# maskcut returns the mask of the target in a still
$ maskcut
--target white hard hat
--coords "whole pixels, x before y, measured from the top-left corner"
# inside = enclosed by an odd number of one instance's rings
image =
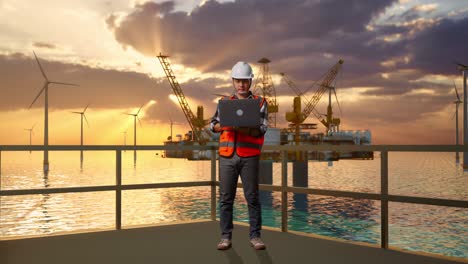
[[[237,79],[252,79],[254,76],[251,66],[247,63],[242,61],[239,61],[233,66],[231,74],[231,77]]]

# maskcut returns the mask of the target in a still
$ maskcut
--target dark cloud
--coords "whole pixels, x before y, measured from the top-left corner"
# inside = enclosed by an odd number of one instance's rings
[[[42,48],[51,49],[55,49],[58,47],[55,45],[50,43],[42,42],[35,42],[34,44],[33,42],[33,47]]]
[[[468,51],[467,47],[468,33],[468,17],[458,20],[444,19],[434,26],[422,32],[412,41],[408,45],[408,52],[414,56],[410,66],[423,70],[429,73],[448,74],[452,74],[456,73],[456,68],[455,61],[460,61],[468,63]]]
[[[393,15],[387,19],[400,24],[374,25],[374,31],[366,31],[366,26],[375,18],[396,2],[396,0],[364,1],[355,0],[351,1],[263,0],[241,0],[233,2],[221,3],[210,1],[188,13],[174,11],[174,1],[159,3],[149,2],[135,6],[134,11],[120,18],[118,25],[114,14],[108,15],[107,22],[117,41],[126,48],[130,47],[148,56],[155,56],[160,51],[170,55],[175,62],[196,68],[202,71],[217,71],[229,69],[235,61],[242,60],[252,62],[263,56],[268,57],[279,71],[294,74],[299,82],[309,83],[323,73],[327,65],[331,65],[340,58],[345,59],[348,78],[362,79],[363,83],[352,82],[360,86],[366,86],[365,79],[361,76],[371,76],[387,70],[380,63],[405,56],[412,58],[411,63],[407,65],[400,62],[395,65],[399,68],[419,69],[424,73],[455,73],[451,64],[455,58],[467,58],[467,51],[461,43],[468,38],[468,18],[453,20],[446,18],[434,23],[424,19],[432,10],[424,11],[417,5],[403,13]],[[383,36],[390,36],[398,33],[402,39],[393,42],[383,41]],[[423,19],[415,24],[403,24],[418,19]]]
[[[301,56],[328,51],[326,43],[320,43],[324,39],[329,42],[340,42],[345,35],[362,33],[371,19],[384,11],[395,0],[361,1],[357,0],[343,1],[333,0],[329,1],[283,0],[241,0],[235,2],[219,3],[215,1],[209,1],[202,6],[195,9],[189,14],[182,12],[173,12],[173,1],[160,4],[149,2],[136,6],[133,12],[121,18],[119,25],[115,25],[115,15],[110,15],[107,20],[117,39],[124,47],[131,47],[148,56],[153,56],[160,51],[171,55],[180,63],[206,71],[227,70],[235,61],[242,60],[250,61],[263,55],[278,60],[297,55]]]

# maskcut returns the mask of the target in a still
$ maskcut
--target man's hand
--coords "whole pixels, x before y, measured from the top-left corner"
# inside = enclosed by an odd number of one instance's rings
[[[216,132],[220,132],[221,130],[220,124],[218,123],[216,123],[213,127],[214,131]]]

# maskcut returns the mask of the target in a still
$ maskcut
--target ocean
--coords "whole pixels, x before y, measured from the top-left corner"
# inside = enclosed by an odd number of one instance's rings
[[[0,197],[0,238],[5,239],[26,236],[47,235],[64,232],[115,228],[115,193],[111,191],[100,192],[10,196]],[[49,151],[50,171],[46,177],[42,171],[43,152],[37,151],[25,152],[1,152],[1,190],[111,185],[115,184],[115,151],[84,151],[84,161],[81,165],[79,151]],[[468,259],[468,209],[463,208],[410,204],[389,202],[389,246],[414,251],[426,252]],[[380,244],[380,201],[289,193],[288,198],[288,229],[354,241]],[[455,164],[455,153],[397,152],[389,152],[389,194],[461,200],[468,201],[468,173],[464,173],[460,165]],[[210,187],[189,187],[122,191],[122,226],[149,225],[210,218]],[[137,151],[137,164],[133,163],[133,151],[122,152],[122,184],[160,183],[211,180],[211,161],[194,161],[162,158],[160,151]],[[342,160],[332,163],[310,161],[308,165],[308,186],[313,188],[374,193],[380,193],[380,159],[377,151],[374,160]],[[281,193],[261,191],[263,226],[281,227]],[[238,189],[235,207],[235,221],[248,222],[247,205],[243,196],[242,189]],[[281,163],[273,163],[273,185],[281,185]],[[288,185],[292,186],[292,165],[288,163]]]

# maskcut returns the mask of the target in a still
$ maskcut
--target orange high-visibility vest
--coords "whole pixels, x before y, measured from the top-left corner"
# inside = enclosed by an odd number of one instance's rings
[[[261,151],[264,141],[264,136],[256,137],[244,134],[238,131],[236,131],[231,127],[221,127],[221,133],[219,141],[219,155],[225,157],[231,157],[236,150],[237,155],[241,157],[247,157],[256,156],[260,155]],[[263,104],[265,99],[263,97],[260,104],[261,107]],[[254,99],[258,99],[260,97],[253,95]],[[235,100],[234,95],[228,99]]]

